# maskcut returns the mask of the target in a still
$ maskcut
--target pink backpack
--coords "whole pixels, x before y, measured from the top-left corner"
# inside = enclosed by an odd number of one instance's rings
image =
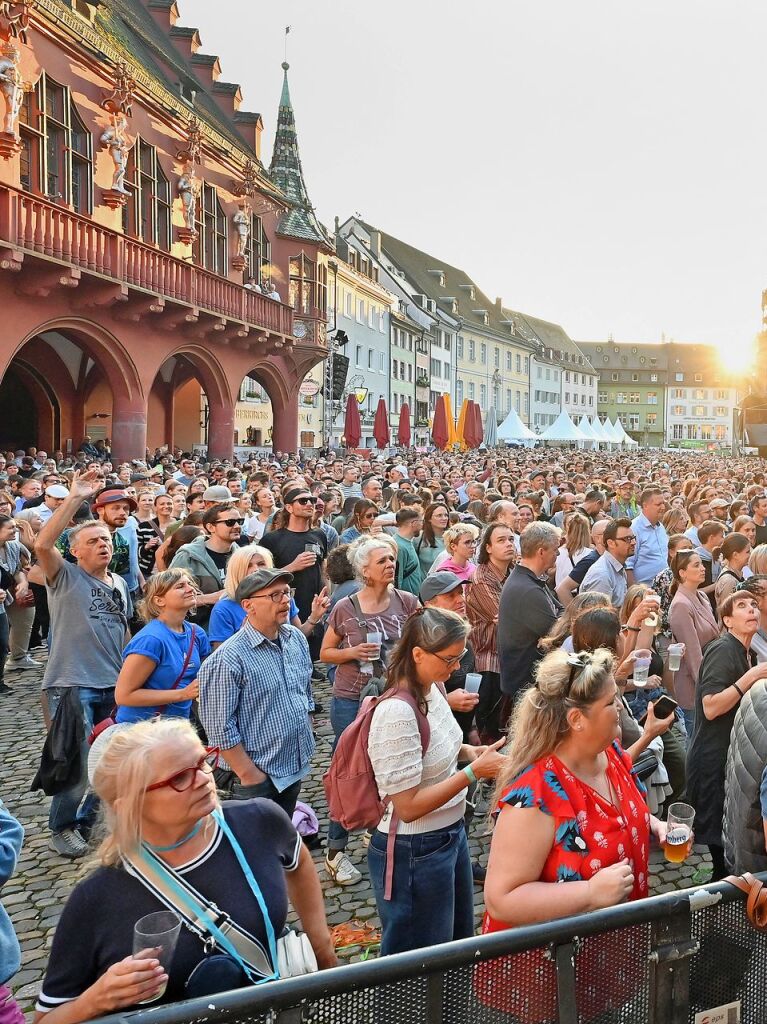
[[[430,728],[428,720],[409,691],[402,689],[390,689],[379,697],[370,696],[363,699],[356,718],[344,731],[339,739],[328,770],[324,776],[323,781],[330,817],[348,830],[375,828],[383,817],[389,800],[381,800],[368,752],[368,741],[374,711],[381,701],[394,698],[409,704],[415,713],[421,739],[422,757],[426,752],[430,739]],[[391,900],[394,857],[394,847],[399,819],[394,810],[390,822],[387,844],[385,899]]]

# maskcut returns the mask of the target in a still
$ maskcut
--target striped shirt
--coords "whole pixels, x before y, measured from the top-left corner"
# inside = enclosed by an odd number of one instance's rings
[[[472,627],[471,639],[475,654],[475,664],[478,672],[500,672],[500,664],[497,646],[497,620],[503,586],[506,577],[501,577],[495,567],[489,562],[478,566],[472,580],[472,585],[466,588],[467,615]]]
[[[246,619],[241,628],[227,640],[203,663],[198,676],[200,686],[199,701],[200,716],[211,745],[218,746],[224,755],[228,749],[241,744],[255,765],[269,777],[278,789],[308,773],[314,749],[314,740],[308,714],[314,707],[311,686],[312,663],[306,638],[297,628],[290,625],[281,625],[275,642],[255,629]],[[220,766],[229,767],[223,759]]]

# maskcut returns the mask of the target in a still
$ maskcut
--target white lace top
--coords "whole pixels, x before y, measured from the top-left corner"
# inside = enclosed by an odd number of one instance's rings
[[[420,734],[413,709],[403,701],[394,698],[385,700],[374,712],[369,735],[368,750],[380,794],[390,796],[416,787],[421,788],[441,782],[456,772],[459,752],[463,741],[462,733],[445,698],[434,684],[427,699],[430,739],[426,754],[422,759]],[[409,823],[399,821],[397,834],[418,834],[449,826],[464,817],[466,790],[462,791],[439,808]],[[388,834],[391,814],[391,803],[377,828]]]

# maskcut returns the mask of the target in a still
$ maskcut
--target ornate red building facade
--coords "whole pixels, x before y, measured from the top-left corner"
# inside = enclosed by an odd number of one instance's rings
[[[302,176],[286,68],[270,172],[261,164],[262,117],[240,109],[240,86],[221,81],[219,58],[201,52],[198,31],[180,25],[176,0],[39,0],[0,5],[0,111],[4,129],[0,134],[0,447],[36,445],[49,451],[77,444],[98,425],[112,440],[116,460],[140,456],[146,446],[199,440],[200,387],[207,397],[206,429],[210,456],[232,456],[234,408],[243,378],[253,376],[267,391],[273,408],[273,448],[286,451],[297,448],[299,385],[308,371],[325,357],[327,239],[310,206]]]

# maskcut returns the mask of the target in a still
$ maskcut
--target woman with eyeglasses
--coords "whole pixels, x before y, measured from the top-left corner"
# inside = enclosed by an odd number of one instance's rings
[[[452,714],[444,692],[444,684],[464,656],[469,628],[463,617],[449,611],[425,607],[410,617],[390,657],[385,693],[372,713],[368,749],[379,792],[391,801],[369,844],[368,855],[369,872],[382,927],[382,955],[433,945],[473,935],[473,880],[464,820],[466,789],[477,778],[495,778],[505,760],[498,752],[503,740],[486,748],[464,745],[462,731]],[[424,717],[429,730],[424,753],[417,715]],[[396,696],[399,690],[406,690],[418,709]],[[396,828],[396,839],[389,850],[389,831]],[[391,887],[387,886],[387,868],[391,873]],[[459,760],[467,766],[458,771]]]
[[[157,1005],[242,987],[276,975],[276,940],[285,926],[289,902],[298,914],[321,969],[337,964],[327,925],[321,889],[313,861],[286,813],[272,801],[257,799],[220,805],[212,774],[219,758],[216,748],[204,748],[189,723],[178,719],[162,718],[111,732],[90,767],[92,783],[105,811],[106,834],[99,851],[100,867],[74,887],[58,923],[37,1009],[37,1022],[44,1018],[51,1024],[77,1024],[109,1013],[149,1003]],[[163,969],[150,950],[133,955],[134,926],[143,916],[170,909],[184,918],[170,966]],[[243,932],[262,947],[254,952],[255,964],[232,957],[226,934],[217,929],[212,935],[179,897],[167,894],[192,891],[230,917],[231,927]],[[266,908],[266,920],[256,894]],[[164,893],[154,883],[163,881]]]
[[[509,752],[495,786],[496,817],[485,885],[485,933],[542,922],[616,905],[647,896],[650,833],[663,842],[666,824],[649,815],[642,786],[632,774],[632,763],[619,744],[619,691],[614,678],[614,653],[600,649],[572,656],[561,650],[550,652],[536,667],[536,682],[518,700],[509,729]],[[556,974],[540,969],[540,985],[533,994],[513,983],[519,961],[511,957],[478,967],[474,980],[475,993],[484,1004],[526,1020],[549,1020],[557,1017]],[[578,1007],[584,1018],[590,1020],[626,1001],[641,983],[632,970],[606,973],[598,956],[578,972]],[[610,936],[604,945],[606,958],[616,949],[616,940]]]
[[[254,544],[239,548],[233,553],[228,562],[223,594],[212,610],[207,630],[209,640],[213,650],[235,633],[242,625],[246,617],[245,610],[235,597],[237,588],[246,576],[264,568],[270,569],[274,567],[274,562],[271,552],[263,547]],[[328,606],[327,587],[323,589],[313,600],[311,613],[305,622],[301,622],[296,603],[291,595],[288,621],[308,637],[318,625]]]
[[[685,643],[685,653],[679,668],[674,677],[673,694],[683,712],[688,738],[692,738],[695,722],[696,690],[705,646],[720,635],[720,630],[707,596],[698,589],[705,582],[705,568],[699,554],[694,550],[678,550],[670,562],[674,581],[671,588],[672,599],[669,611],[669,624],[674,641]]]
[[[361,588],[357,592],[338,601],[329,616],[320,653],[320,661],[335,667],[329,717],[335,734],[334,749],[341,734],[355,718],[359,709],[361,691],[373,678],[384,679],[391,650],[402,634],[407,619],[418,608],[418,600],[414,595],[394,588],[397,554],[397,545],[387,534],[372,538],[360,538],[349,547],[347,555]],[[329,874],[338,885],[353,885],[362,876],[346,855],[348,832],[337,822],[330,820],[325,865]],[[380,637],[380,643],[368,643],[368,635],[375,633]]]
[[[340,535],[340,543],[349,544],[363,536],[370,536],[376,533],[380,533],[380,528],[375,530],[375,522],[380,514],[378,506],[369,499],[360,499],[354,505],[350,524]]]
[[[137,609],[145,624],[128,643],[123,652],[123,665],[115,685],[116,723],[133,723],[159,714],[189,718],[193,702],[198,695],[197,675],[202,662],[212,651],[207,635],[201,628],[185,620],[195,606],[197,590],[191,575],[185,569],[169,569],[154,576],[148,581],[143,598]]]

